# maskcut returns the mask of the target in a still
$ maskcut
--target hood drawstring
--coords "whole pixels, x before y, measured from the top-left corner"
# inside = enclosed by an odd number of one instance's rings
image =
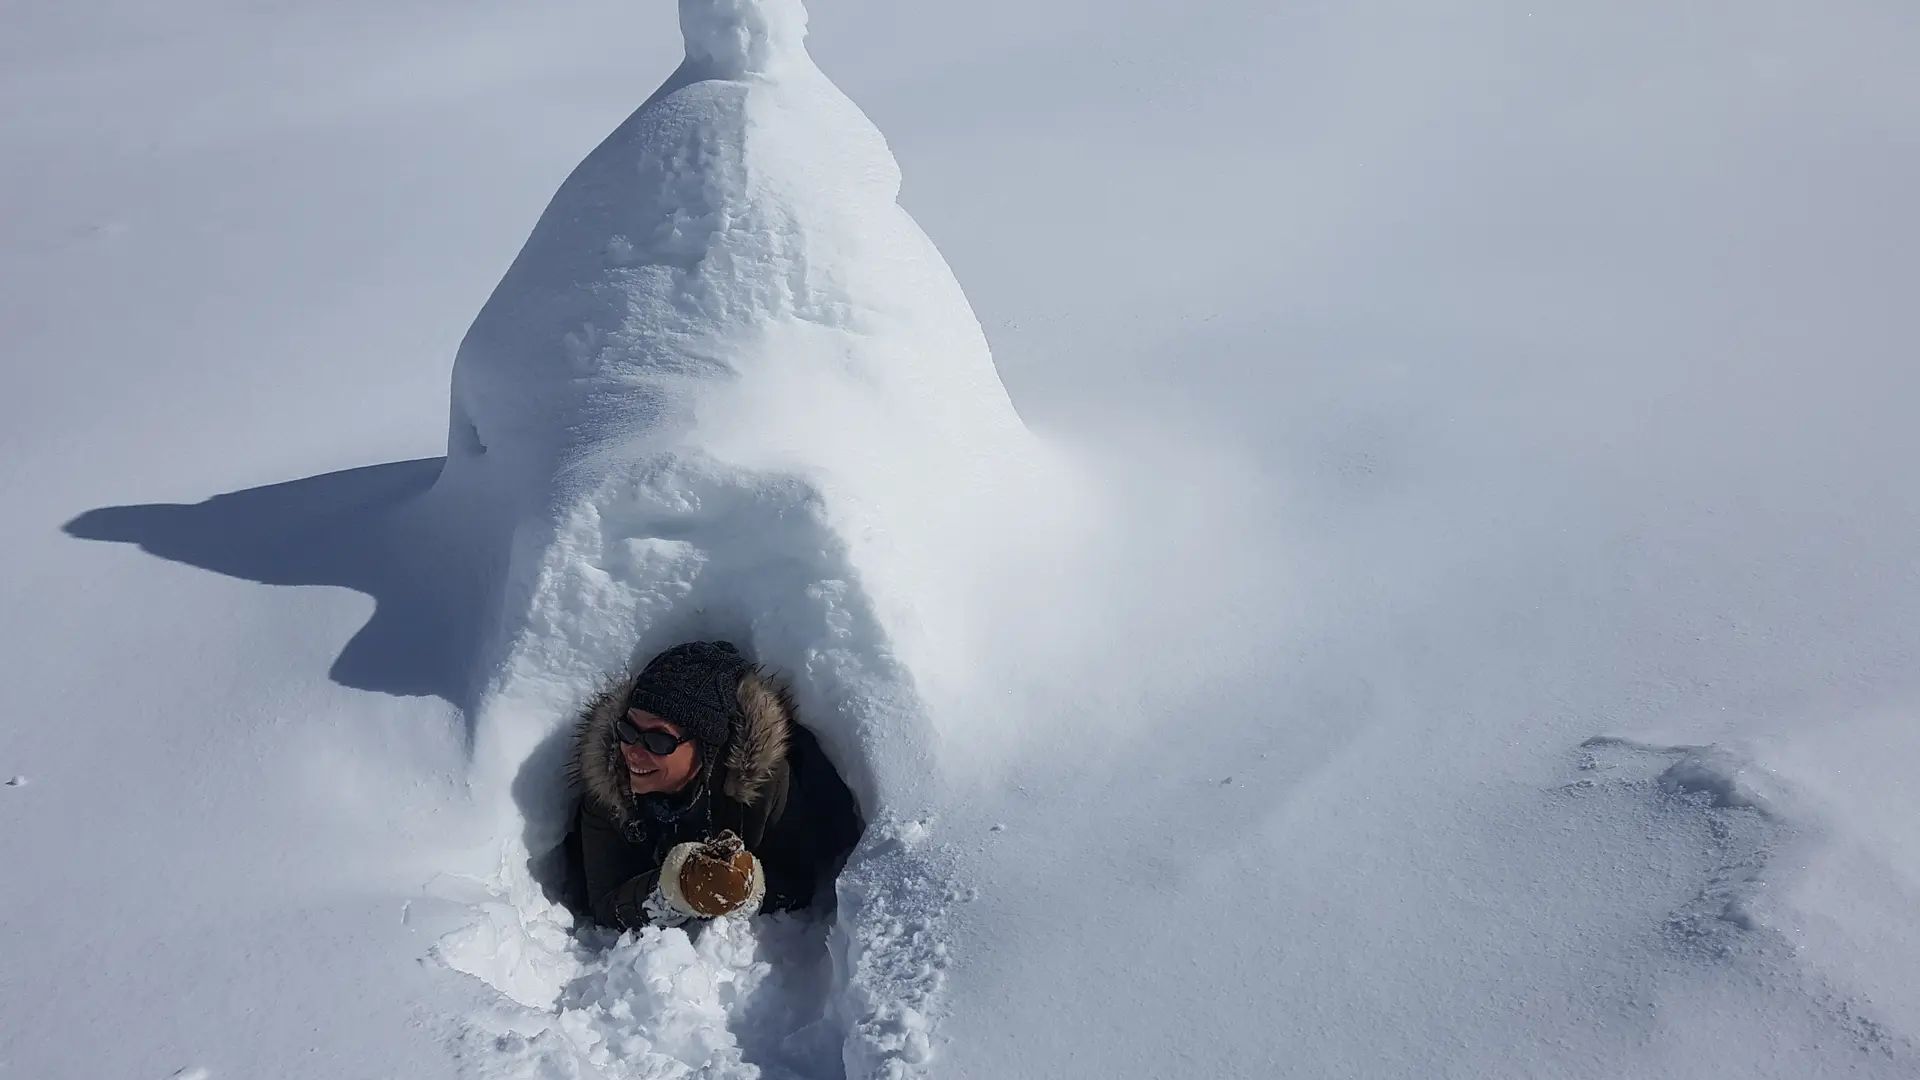
[[[654,825],[665,826],[669,832],[674,831],[694,808],[699,808],[704,816],[704,835],[713,833],[712,800],[708,797],[709,781],[704,769],[699,780],[691,789],[687,799],[676,803],[673,793],[629,797],[630,812],[622,826],[622,834],[629,842],[640,843],[647,838]]]

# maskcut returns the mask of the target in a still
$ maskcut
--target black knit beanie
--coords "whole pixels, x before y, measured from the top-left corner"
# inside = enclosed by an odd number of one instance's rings
[[[731,642],[691,642],[669,648],[652,659],[637,678],[628,699],[627,707],[642,709],[676,725],[709,755],[729,742],[740,682],[753,666]]]

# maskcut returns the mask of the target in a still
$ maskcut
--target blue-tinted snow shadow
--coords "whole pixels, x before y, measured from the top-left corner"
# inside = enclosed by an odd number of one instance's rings
[[[473,653],[483,594],[474,561],[480,553],[456,538],[421,502],[441,471],[442,457],[362,467],[218,495],[196,504],[154,504],[105,507],[82,513],[62,528],[78,539],[136,544],[148,554],[241,579],[283,586],[333,586],[353,589],[374,598],[376,611],[331,664],[330,677],[348,687],[403,696],[437,696],[466,709],[466,670]]]

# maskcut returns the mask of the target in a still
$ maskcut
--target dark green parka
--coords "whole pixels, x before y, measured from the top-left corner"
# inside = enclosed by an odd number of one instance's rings
[[[653,812],[648,801],[631,795],[614,724],[624,714],[635,676],[619,680],[597,695],[579,716],[571,774],[580,792],[566,844],[569,903],[579,917],[619,930],[648,924],[643,904],[653,890],[667,852],[678,842],[708,840],[725,828],[734,831],[761,861],[767,886],[762,912],[805,907],[858,839],[863,827],[854,799],[810,732],[798,723],[791,694],[768,673],[755,668],[741,678],[728,743],[707,755],[689,793],[651,797],[681,812],[667,817]]]

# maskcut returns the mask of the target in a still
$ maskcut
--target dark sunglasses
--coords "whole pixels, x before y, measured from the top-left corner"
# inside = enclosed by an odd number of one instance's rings
[[[658,756],[665,756],[674,753],[680,745],[693,740],[689,737],[677,736],[669,732],[658,730],[641,730],[626,717],[616,719],[615,728],[619,741],[625,744],[637,744],[649,753]]]

